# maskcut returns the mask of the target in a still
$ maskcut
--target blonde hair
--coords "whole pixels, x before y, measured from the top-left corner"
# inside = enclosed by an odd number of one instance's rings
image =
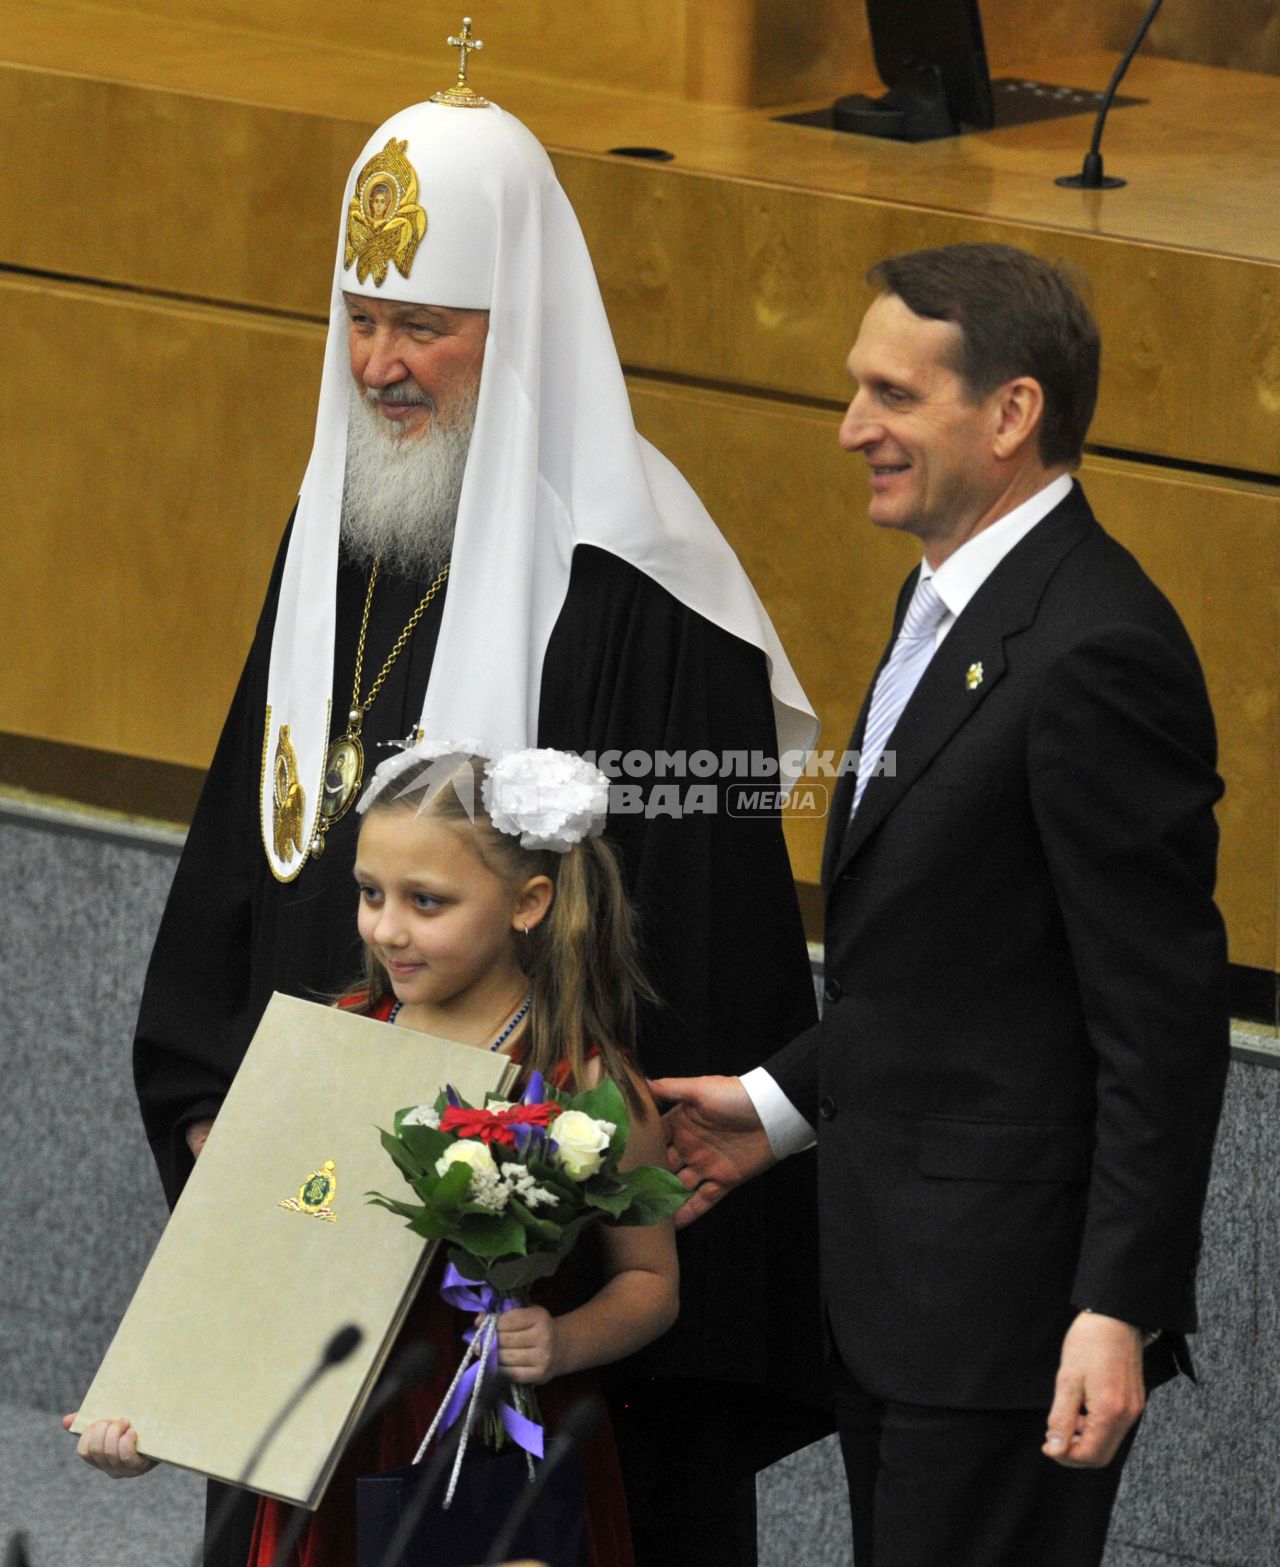
[[[605,1073],[620,1087],[633,1113],[643,1117],[646,1105],[636,1085],[635,1045],[638,1002],[656,1000],[636,956],[635,920],[614,853],[601,838],[585,838],[565,852],[524,849],[518,838],[495,828],[481,802],[484,759],[462,756],[445,772],[439,759],[409,767],[368,804],[367,813],[398,811],[440,821],[474,833],[476,852],[491,871],[514,888],[535,877],[546,876],[553,884],[553,899],[545,917],[522,937],[513,936],[517,959],[529,983],[531,1005],[521,1060],[525,1069],[549,1076],[563,1062],[576,1089],[585,1083],[589,1051],[598,1049]],[[365,984],[343,996],[340,1003],[360,1012],[372,1011],[394,993],[388,973],[374,952],[365,947]]]

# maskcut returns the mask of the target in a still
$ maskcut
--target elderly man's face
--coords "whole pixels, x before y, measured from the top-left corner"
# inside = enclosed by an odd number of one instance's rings
[[[488,312],[411,304],[343,293],[349,320],[349,351],[352,376],[368,402],[398,436],[415,437],[433,422],[450,425],[454,407],[472,401],[480,378],[488,327]]]
[[[992,443],[999,424],[998,396],[976,401],[954,366],[962,338],[957,325],[918,317],[899,297],[885,294],[870,306],[847,362],[856,390],[839,433],[844,450],[863,453],[869,465],[872,496],[868,515],[875,524],[911,532],[928,544],[953,536],[963,538],[986,513],[1000,494],[1001,484]]]

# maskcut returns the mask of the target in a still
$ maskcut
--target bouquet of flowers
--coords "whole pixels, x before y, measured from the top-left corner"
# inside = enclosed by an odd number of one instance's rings
[[[618,1166],[627,1144],[629,1121],[625,1098],[612,1080],[577,1095],[563,1095],[533,1072],[521,1099],[511,1103],[488,1095],[484,1107],[469,1106],[450,1086],[434,1102],[397,1111],[391,1132],[382,1131],[381,1141],[418,1200],[408,1201],[373,1193],[370,1200],[403,1217],[416,1235],[448,1243],[448,1265],[440,1293],[452,1305],[481,1314],[482,1324],[466,1336],[467,1352],[445,1400],[420,1449],[419,1459],[437,1430],[444,1430],[468,1408],[454,1473],[456,1477],[484,1371],[497,1369],[496,1329],[499,1313],[525,1302],[530,1284],[553,1274],[585,1228],[594,1222],[616,1225],[648,1225],[672,1215],[689,1195],[674,1174],[649,1165],[622,1171]],[[542,1456],[542,1435],[530,1389],[515,1387],[515,1406],[500,1402],[493,1414],[489,1436],[496,1447],[509,1437],[534,1456]]]

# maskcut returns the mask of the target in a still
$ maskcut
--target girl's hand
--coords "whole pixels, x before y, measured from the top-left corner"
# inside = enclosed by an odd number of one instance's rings
[[[132,1478],[145,1474],[157,1466],[157,1462],[137,1454],[137,1434],[127,1419],[99,1420],[88,1426],[80,1438],[77,1450],[79,1456],[94,1467],[113,1478]],[[63,1418],[64,1429],[69,1429],[76,1416],[71,1413]]]
[[[506,1311],[499,1316],[497,1329],[499,1366],[512,1382],[533,1385],[543,1385],[558,1374],[556,1321],[543,1307],[531,1306]]]

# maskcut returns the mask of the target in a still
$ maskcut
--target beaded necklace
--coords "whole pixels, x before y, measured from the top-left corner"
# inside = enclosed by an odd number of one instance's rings
[[[531,1005],[531,995],[526,995],[525,1000],[488,1049],[490,1053],[497,1051],[513,1033],[529,1012]],[[387,1020],[388,1024],[394,1024],[403,1006],[403,1002],[397,1001],[389,1013]]]

